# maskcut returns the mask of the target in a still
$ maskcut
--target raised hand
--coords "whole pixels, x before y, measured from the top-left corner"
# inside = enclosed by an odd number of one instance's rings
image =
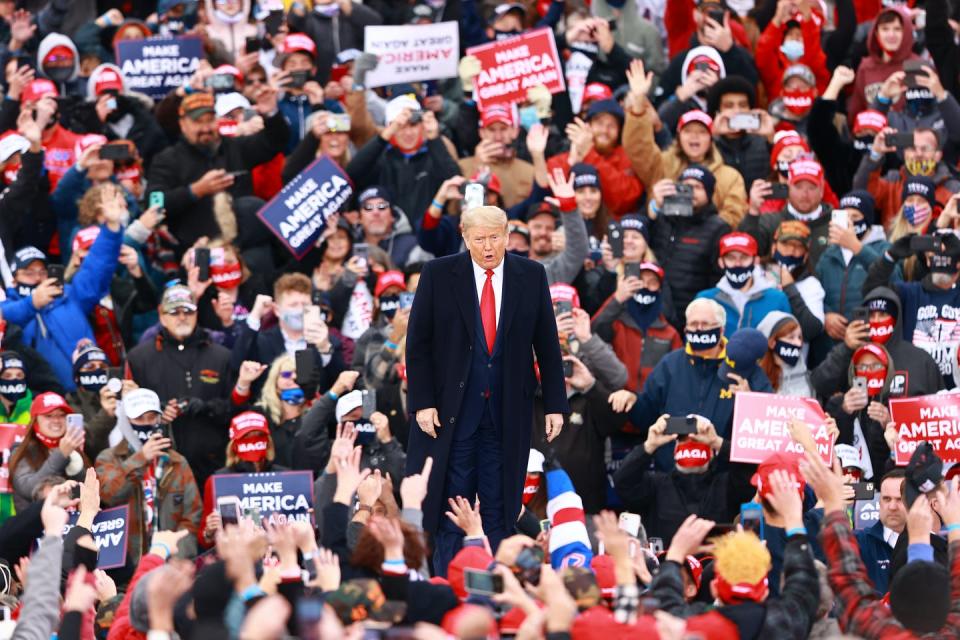
[[[402,480],[400,484],[400,492],[402,503],[404,508],[415,509],[419,510],[426,496],[430,476],[433,464],[433,457],[427,457],[421,472],[409,475]]]
[[[471,537],[480,537],[484,536],[478,498],[472,507],[469,502],[465,497],[457,496],[458,497],[447,499],[451,510],[444,513],[451,521],[463,530],[466,536]]]

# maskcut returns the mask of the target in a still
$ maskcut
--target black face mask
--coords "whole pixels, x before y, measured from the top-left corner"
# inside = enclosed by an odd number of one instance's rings
[[[74,73],[73,65],[68,67],[54,67],[44,68],[44,72],[54,83],[61,84],[67,82]]]
[[[869,226],[863,219],[854,223],[853,229],[858,239],[862,240],[865,236],[869,230]]]
[[[714,329],[698,331],[685,331],[685,338],[686,342],[694,352],[710,350],[720,344],[722,328],[718,327]]]
[[[108,373],[104,370],[99,370],[95,371],[79,373],[76,380],[79,387],[88,391],[97,392],[107,384],[108,378]]]
[[[734,289],[742,289],[747,283],[752,276],[753,272],[753,266],[748,266],[744,267],[724,267],[724,274],[727,281]]]
[[[384,315],[388,319],[392,320],[399,308],[399,296],[395,295],[390,296],[383,296],[379,298],[379,307],[380,313]]]
[[[796,365],[800,358],[800,354],[801,348],[793,344],[778,339],[775,343],[775,353],[787,366],[792,367]]]
[[[630,316],[633,320],[641,329],[645,330],[659,317],[662,305],[659,291],[652,291],[648,289],[639,289],[631,298],[626,301],[626,308]]]
[[[17,283],[16,286],[18,294],[22,297],[30,297],[35,289],[37,285],[30,285],[19,283]]]
[[[162,429],[162,424],[158,422],[154,424],[144,425],[136,425],[132,424],[130,425],[134,432],[137,436],[141,443],[145,443],[155,431]]]
[[[790,163],[786,161],[777,161],[776,166],[777,164],[777,170],[780,175],[785,178],[789,176],[789,169]]]
[[[853,139],[853,145],[855,149],[861,152],[868,152],[872,147],[874,141],[874,137],[861,137]]]
[[[503,31],[499,30],[494,30],[494,40],[499,41],[506,40],[512,38],[521,34],[522,32],[518,30]]]
[[[939,273],[954,274],[957,270],[957,261],[954,257],[942,254],[935,254],[930,257],[930,263],[929,268],[932,273]]]
[[[26,395],[27,387],[25,380],[0,380],[0,397],[14,404]]]

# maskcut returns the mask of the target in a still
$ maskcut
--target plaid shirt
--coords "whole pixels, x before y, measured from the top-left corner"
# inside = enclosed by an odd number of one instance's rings
[[[895,618],[889,608],[881,601],[869,579],[861,559],[856,539],[844,512],[834,512],[826,515],[821,532],[821,541],[829,569],[829,581],[841,608],[840,626],[845,633],[866,638],[904,640],[911,638],[941,639],[946,640],[960,638],[960,542],[951,542],[949,547],[951,578],[951,609],[944,626],[937,632],[920,634],[907,630]]]

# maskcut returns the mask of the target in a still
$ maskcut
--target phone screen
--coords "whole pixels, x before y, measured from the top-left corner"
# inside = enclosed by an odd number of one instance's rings
[[[753,531],[759,538],[763,539],[763,514],[761,504],[751,502],[741,504],[741,524],[744,530],[749,531]]]
[[[239,501],[228,501],[218,502],[218,508],[223,526],[231,525],[235,525],[239,523],[240,513]]]
[[[474,593],[482,595],[495,595],[503,592],[503,580],[501,576],[489,572],[467,568],[464,571],[464,584],[465,590],[469,593]]]
[[[210,270],[209,272],[211,254],[209,248],[199,247],[194,250],[194,261],[199,270],[198,279],[201,282],[207,282],[210,278]]]

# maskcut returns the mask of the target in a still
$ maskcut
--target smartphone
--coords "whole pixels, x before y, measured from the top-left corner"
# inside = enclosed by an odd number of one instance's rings
[[[485,190],[483,185],[479,183],[470,183],[465,186],[464,205],[464,210],[468,211],[477,207],[483,206],[484,202]]]
[[[854,308],[853,313],[853,321],[861,321],[865,323],[869,323],[870,312],[868,308],[863,306]]]
[[[564,378],[571,378],[573,375],[573,370],[574,368],[572,360],[563,360],[562,362],[563,372]]]
[[[327,122],[326,122],[328,131],[333,132],[349,132],[351,129],[351,119],[349,114],[331,114],[327,116]]]
[[[57,296],[62,295],[62,290],[64,286],[64,275],[65,269],[63,265],[59,264],[51,264],[47,266],[48,278],[52,278],[56,281],[55,285],[61,288],[61,293]]]
[[[618,525],[620,529],[628,533],[631,537],[636,538],[638,537],[641,524],[641,515],[628,512],[624,512],[619,515]]]
[[[242,513],[244,518],[252,521],[255,525],[260,526],[262,525],[262,517],[259,509],[255,507],[252,507],[243,509]]]
[[[611,248],[613,258],[618,259],[623,259],[623,230],[619,223],[613,221],[608,224],[607,235],[607,240]]]
[[[731,524],[715,524],[705,538],[708,541],[713,538],[720,537],[736,531],[735,525]]]
[[[163,191],[154,191],[150,192],[149,199],[148,208],[152,208],[156,207],[162,210],[165,206],[165,196]]]
[[[675,194],[664,197],[662,210],[664,216],[679,217],[693,217],[693,192],[691,186],[683,183],[675,183]]]
[[[66,425],[68,430],[71,429],[79,431],[84,431],[84,419],[83,414],[79,413],[75,413],[73,414],[68,414],[66,417]]]
[[[624,263],[624,278],[633,277],[640,279],[641,274],[640,263],[632,262]]]
[[[217,510],[221,517],[222,524],[224,527],[228,525],[238,525],[242,511],[240,500],[237,496],[222,496],[217,498]]]
[[[245,176],[249,174],[249,170],[238,170],[234,171],[229,171],[225,173],[235,179],[241,177]]]
[[[302,88],[309,79],[309,70],[297,70],[289,72],[289,79],[284,85],[285,87],[298,89]]]
[[[245,51],[247,54],[260,51],[262,48],[262,42],[260,38],[256,37],[247,37],[245,40]]]
[[[867,379],[863,377],[855,377],[853,381],[853,388],[861,390],[865,392],[867,391]]]
[[[78,483],[71,488],[71,499],[74,500],[79,499],[81,495],[81,485]]]
[[[353,247],[353,256],[363,260],[367,264],[369,257],[369,247],[367,243],[356,243]]]
[[[528,546],[523,548],[517,556],[514,565],[518,570],[518,577],[521,581],[535,586],[539,584],[541,568],[544,562],[544,551],[539,547]]]
[[[550,519],[544,519],[539,521],[540,532],[549,532],[552,527],[552,523]]]
[[[921,75],[927,75],[926,70],[927,64],[921,60],[908,60],[903,62],[903,69],[905,73],[904,82],[908,88],[915,88],[919,86],[917,82],[917,77]]]
[[[656,537],[649,537],[649,549],[655,557],[664,552],[664,544],[662,538]]]
[[[859,501],[868,501],[873,500],[875,493],[875,486],[873,482],[857,482],[851,484],[854,490],[854,500]]]
[[[492,572],[469,568],[464,568],[464,588],[467,593],[480,595],[491,596],[499,594],[503,592],[503,577]]]
[[[567,300],[558,300],[554,305],[554,310],[555,316],[559,316],[565,313],[572,313],[573,306],[571,301]]]
[[[694,69],[698,71],[707,71],[711,68],[709,63],[705,62],[698,62],[694,64]]]
[[[764,527],[762,507],[759,503],[751,502],[741,504],[740,517],[740,523],[745,531],[753,531],[762,540],[764,536]]]
[[[924,253],[928,252],[937,253],[940,251],[941,241],[939,237],[931,235],[917,235],[910,238],[910,250],[918,253],[922,252]]]
[[[316,369],[317,362],[316,351],[312,348],[295,351],[295,358],[297,382],[301,387],[311,386],[317,384],[317,367]]]
[[[297,636],[303,640],[321,640],[320,623],[322,619],[324,610],[324,601],[320,598],[304,596],[296,600]]]
[[[322,324],[323,320],[322,314],[318,305],[308,305],[304,311],[304,326],[314,326]]]
[[[846,229],[849,225],[849,221],[848,212],[844,209],[836,209],[831,212],[831,222],[839,227]]]
[[[787,184],[781,183],[771,183],[771,192],[767,195],[763,196],[765,200],[784,200],[788,198],[789,192],[789,188]]]
[[[333,64],[330,70],[330,81],[335,82],[340,82],[344,76],[349,75],[350,69],[349,65],[345,64]]]
[[[17,63],[17,68],[18,70],[24,67],[34,68],[33,58],[28,55],[19,55],[16,57]]]
[[[736,131],[754,131],[760,129],[761,123],[759,114],[747,112],[748,113],[738,113],[729,117],[729,129]]]
[[[210,278],[210,259],[211,261],[210,249],[205,247],[199,247],[194,249],[194,264],[198,267],[199,271],[198,278],[199,282],[207,282]]]
[[[399,295],[399,307],[401,310],[411,308],[415,297],[415,293],[411,292],[401,292]]]
[[[913,147],[914,141],[914,136],[912,132],[897,132],[886,134],[885,139],[886,146],[893,147],[897,149],[905,149]]]
[[[679,416],[670,416],[667,421],[665,434],[692,435],[697,433],[697,421],[695,417]]]

